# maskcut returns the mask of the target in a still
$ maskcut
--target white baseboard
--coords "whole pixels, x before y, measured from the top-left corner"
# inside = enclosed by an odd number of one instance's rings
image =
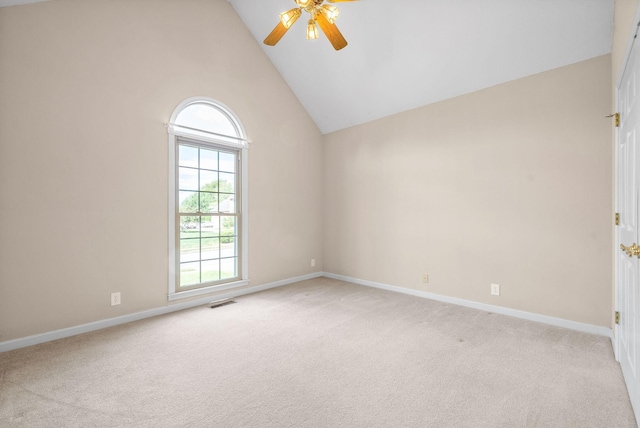
[[[354,278],[325,272],[324,276],[330,278],[365,286],[377,288],[448,303],[472,308],[480,310],[527,320],[555,326],[606,337],[610,338],[613,343],[613,330],[609,328],[543,315],[492,305],[451,297],[381,283]]]
[[[210,295],[210,296],[140,312],[89,323],[30,336],[2,342],[0,342],[0,353],[30,346],[72,336],[152,317],[207,304],[213,300],[232,298],[302,281],[323,276],[322,271],[310,274],[282,280],[256,286],[235,290],[231,290],[222,294]]]
[[[207,304],[213,299],[217,300],[236,297],[323,276],[352,283],[410,295],[509,316],[592,334],[608,337],[613,341],[613,329],[538,314],[475,302],[421,291],[324,272],[318,272],[310,274],[237,290],[232,290],[226,293],[210,296],[140,312],[71,327],[7,341],[0,342],[0,353],[106,328]]]

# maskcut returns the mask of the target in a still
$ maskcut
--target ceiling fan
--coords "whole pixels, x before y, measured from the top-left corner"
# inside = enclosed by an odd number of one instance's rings
[[[347,42],[334,23],[340,11],[335,6],[324,4],[324,0],[294,0],[298,7],[287,11],[280,14],[280,21],[271,33],[265,38],[264,42],[266,45],[273,46],[278,43],[283,36],[301,15],[303,10],[309,13],[310,17],[307,26],[307,39],[317,39],[319,35],[316,22],[331,43],[335,50],[340,50],[346,46]],[[330,3],[358,1],[356,0],[326,0]]]

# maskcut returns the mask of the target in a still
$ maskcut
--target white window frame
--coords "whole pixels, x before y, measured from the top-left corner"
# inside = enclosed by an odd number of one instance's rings
[[[249,284],[248,273],[248,149],[248,142],[243,126],[237,117],[228,107],[216,100],[206,97],[192,97],[179,104],[174,111],[167,126],[169,147],[168,216],[169,267],[168,272],[168,300],[171,301],[244,286]],[[176,162],[176,151],[179,137],[187,138],[192,141],[213,144],[238,150],[241,168],[240,175],[240,203],[240,237],[241,245],[239,257],[240,270],[240,279],[236,281],[180,291],[177,282],[177,273],[176,268],[179,255],[176,239],[176,193],[177,189]],[[224,113],[233,123],[238,135],[231,138],[225,138],[205,130],[198,131],[181,127],[175,123],[178,114],[191,104],[208,104]]]

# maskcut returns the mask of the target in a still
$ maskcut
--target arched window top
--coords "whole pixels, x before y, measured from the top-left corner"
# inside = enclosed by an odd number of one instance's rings
[[[171,125],[170,129],[182,135],[189,136],[211,138],[234,144],[243,145],[246,141],[244,131],[239,121],[233,112],[221,103],[211,99],[200,97],[188,99],[181,103],[175,110],[171,118]]]
[[[169,218],[168,236],[169,248],[168,261],[168,300],[175,300],[248,285],[248,225],[247,221],[248,193],[248,142],[240,121],[231,110],[218,101],[203,97],[194,97],[184,101],[176,107],[167,126],[169,171],[168,191]]]

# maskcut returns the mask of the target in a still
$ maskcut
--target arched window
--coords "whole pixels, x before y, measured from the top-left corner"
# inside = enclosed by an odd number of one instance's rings
[[[199,97],[186,100],[175,109],[168,126],[169,134],[169,259],[169,301],[247,284],[247,195],[246,176],[248,144],[242,125],[235,115],[224,105],[212,99]]]

